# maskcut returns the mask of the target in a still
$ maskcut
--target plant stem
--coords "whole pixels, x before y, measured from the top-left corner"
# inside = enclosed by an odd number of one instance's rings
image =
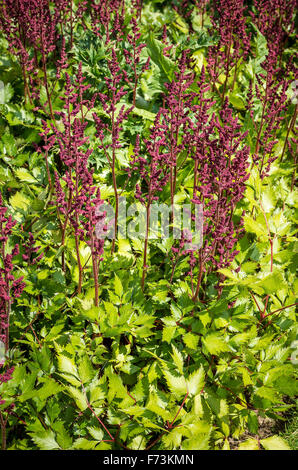
[[[83,383],[81,383],[84,394],[86,401],[87,406],[92,413],[100,424],[102,426],[109,436],[111,439],[113,443],[115,439],[111,434],[104,424],[97,415],[90,404],[88,399],[87,396],[86,391],[83,385]]]
[[[145,280],[146,272],[147,266],[146,268],[147,258],[148,241],[149,229],[150,216],[151,196],[151,190],[149,190],[149,194],[148,199],[146,210],[146,232],[144,246],[144,247],[143,268],[141,286],[142,287],[142,291],[144,291]]]
[[[280,160],[281,163],[283,160],[287,145],[288,145],[288,138],[290,133],[293,128],[296,121],[297,115],[298,106],[296,103],[295,111],[293,115],[287,130],[287,134],[285,140],[285,142],[283,148],[282,154]]]
[[[203,265],[202,252],[203,251],[199,250],[199,271],[197,283],[196,290],[194,295],[192,299],[195,302],[197,299],[199,294],[199,290],[201,285],[202,276],[203,272]]]
[[[53,121],[55,121],[52,104],[51,97],[49,90],[47,75],[46,59],[44,51],[42,49],[42,59],[43,77],[44,85],[46,90],[47,98],[48,103],[50,111],[50,115]]]
[[[117,235],[118,218],[119,204],[119,199],[117,186],[115,166],[116,162],[116,153],[115,148],[116,144],[115,131],[115,110],[114,112],[115,104],[115,92],[113,92],[113,99],[112,122],[112,176],[113,184],[115,199],[115,214],[114,233],[114,237],[112,242],[112,246],[111,253],[113,254],[115,250],[115,242]],[[116,85],[114,79],[114,89]]]
[[[94,238],[92,233],[91,242],[92,262],[93,269],[93,273],[95,290],[94,303],[97,308],[99,304],[99,295],[98,276],[98,266],[96,256],[96,254],[94,250]]]
[[[180,407],[173,420],[170,424],[169,427],[171,429],[178,416],[184,405],[189,394],[189,391],[187,391],[187,392]]]
[[[4,419],[2,412],[0,412],[0,417],[1,429],[2,447],[1,445],[2,450],[6,450],[6,431],[7,419],[8,418]]]
[[[225,96],[228,79],[229,75],[230,59],[231,50],[232,42],[232,38],[230,38],[228,48],[227,58],[226,71],[226,77],[225,79],[223,91],[221,99],[222,101],[222,105],[224,102]]]

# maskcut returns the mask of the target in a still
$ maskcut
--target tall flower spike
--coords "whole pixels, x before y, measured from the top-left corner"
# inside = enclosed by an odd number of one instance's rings
[[[121,139],[122,124],[128,117],[134,106],[125,109],[124,104],[120,109],[118,113],[116,107],[122,97],[127,94],[124,84],[126,83],[127,79],[126,73],[120,67],[116,52],[113,47],[111,53],[111,58],[108,62],[110,75],[105,77],[107,94],[99,93],[98,95],[105,113],[109,115],[109,122],[103,121],[95,112],[93,116],[97,131],[97,136],[100,140],[99,149],[103,150],[105,156],[111,169],[115,201],[115,237],[112,242],[112,254],[115,249],[115,240],[118,223],[119,197],[116,176],[116,151],[122,147]]]
[[[11,216],[6,216],[7,209],[3,204],[1,193],[0,194],[0,256],[0,340],[5,346],[5,352],[7,352],[9,348],[9,326],[11,307],[12,304],[16,298],[20,297],[25,285],[23,281],[23,277],[15,278],[13,261],[15,256],[19,255],[19,246],[17,245],[12,249],[11,253],[8,252],[7,247],[9,238],[12,234],[12,230],[16,223]]]
[[[63,110],[57,113],[63,125],[63,131],[54,124],[51,124],[52,135],[46,147],[56,145],[58,146],[60,159],[65,168],[65,174],[60,178],[57,172],[55,172],[55,182],[56,200],[61,227],[62,245],[64,245],[66,232],[69,225],[74,235],[79,275],[78,292],[80,293],[82,288],[84,267],[82,266],[80,252],[80,241],[84,242],[91,247],[93,264],[97,266],[101,259],[103,244],[96,240],[94,234],[96,222],[95,211],[98,205],[102,203],[99,192],[94,184],[92,171],[88,167],[88,161],[93,149],[89,148],[89,138],[84,135],[87,124],[86,113],[94,107],[95,95],[89,100],[84,96],[90,85],[85,85],[85,79],[82,73],[82,67],[80,63],[73,83],[69,75],[65,72],[65,91],[61,99],[64,103]],[[94,280],[96,288],[95,305],[98,305],[98,268],[94,272]],[[61,263],[64,269],[64,257]]]
[[[134,172],[138,173],[140,179],[141,185],[137,184],[135,196],[146,208],[146,230],[144,246],[143,269],[141,285],[142,289],[144,289],[147,266],[147,256],[149,229],[150,212],[153,201],[157,201],[161,192],[169,179],[169,172],[171,167],[170,154],[168,149],[165,130],[168,128],[163,115],[165,110],[161,107],[156,116],[154,124],[151,129],[150,137],[144,140],[144,144],[146,150],[144,154],[141,153],[139,136],[137,139],[134,155],[130,163],[130,168],[127,169],[129,176]]]
[[[241,132],[241,126],[237,119],[232,117],[232,110],[229,108],[227,98],[220,114],[220,119],[213,114],[209,122],[205,123],[204,132],[200,125],[197,130],[200,134],[196,136],[196,129],[194,129],[195,146],[193,156],[195,164],[195,174],[193,203],[202,204],[204,221],[203,230],[203,244],[196,256],[199,272],[196,289],[193,298],[197,299],[203,272],[207,270],[210,271],[229,266],[237,253],[234,247],[238,237],[243,231],[243,222],[241,218],[237,225],[233,220],[234,211],[238,202],[243,198],[245,190],[245,184],[249,176],[248,171],[249,148],[244,143],[247,133]],[[195,253],[191,257],[191,270],[193,269]],[[196,121],[200,122],[199,116]]]

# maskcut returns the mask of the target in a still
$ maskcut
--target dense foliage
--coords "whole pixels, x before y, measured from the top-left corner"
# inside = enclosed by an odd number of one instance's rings
[[[0,0],[0,8],[0,390],[0,420],[2,449],[230,449],[233,442],[242,449],[287,449],[287,444],[280,436],[258,437],[259,420],[266,417],[283,421],[296,396],[297,328],[295,323],[297,246],[295,222],[297,197],[295,192],[297,93],[295,26],[295,0],[167,0]],[[203,207],[202,246],[191,246],[188,231],[175,238],[171,229],[168,237],[148,238],[150,214],[154,203],[189,205],[191,213]],[[123,200],[142,212],[145,238],[123,236],[117,228]],[[113,219],[102,209],[107,201],[116,210]],[[97,231],[107,232],[115,226],[113,235],[101,240]],[[169,229],[175,228],[176,217],[172,213]]]

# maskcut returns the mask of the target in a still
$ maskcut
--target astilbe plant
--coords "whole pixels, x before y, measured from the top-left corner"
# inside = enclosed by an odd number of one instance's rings
[[[295,15],[294,14],[294,2],[269,0],[255,5],[255,11],[250,13],[254,23],[265,37],[268,51],[257,72],[254,79],[250,84],[247,96],[247,108],[255,136],[254,148],[251,149],[253,153],[253,164],[257,165],[262,179],[269,174],[271,164],[278,158],[275,152],[275,145],[281,136],[280,131],[283,122],[289,113],[289,119],[286,136],[283,147],[280,160],[282,162],[288,143],[289,135],[295,124],[297,113],[297,103],[293,114],[291,104],[288,99],[287,93],[297,75],[297,71],[293,56],[286,61],[282,61],[282,57],[288,37],[293,32]],[[260,118],[258,111],[261,107]]]
[[[17,2],[9,0],[4,0],[0,6],[0,20],[1,28],[8,39],[11,52],[16,55],[19,59],[23,74],[25,94],[25,101],[27,97],[32,105],[34,103],[37,105],[36,110],[40,106],[46,111],[45,107],[48,106],[51,118],[54,119],[52,100],[53,87],[50,86],[48,67],[55,54],[59,74],[59,64],[65,64],[65,37],[64,30],[67,19],[70,15],[71,29],[71,43],[72,41],[72,0],[60,0],[52,6],[48,0],[18,0]],[[47,98],[47,102],[41,106],[40,98],[41,85],[44,86]],[[62,43],[62,47],[58,49],[58,43],[61,38]]]
[[[20,297],[25,286],[23,281],[23,277],[16,277],[15,271],[14,259],[19,253],[19,246],[17,243],[10,251],[9,245],[11,235],[16,223],[10,215],[6,216],[7,208],[3,204],[1,192],[0,195],[0,350],[1,354],[0,361],[0,385],[11,380],[14,369],[12,366],[5,369],[6,356],[9,350],[9,337],[11,309],[15,299]],[[0,421],[2,440],[2,449],[6,449],[6,429],[9,413],[15,404],[11,403],[7,409],[0,411]],[[0,394],[0,406],[6,404]]]
[[[87,125],[86,114],[93,108],[96,94],[90,101],[83,96],[90,86],[85,84],[80,63],[73,85],[69,75],[65,72],[65,92],[61,98],[64,102],[63,111],[57,112],[63,126],[63,131],[52,123],[51,127],[52,135],[49,140],[48,134],[49,130],[44,122],[42,137],[48,141],[45,146],[46,152],[54,145],[58,145],[60,158],[65,168],[65,172],[62,178],[55,171],[55,183],[56,199],[61,231],[61,246],[64,246],[68,227],[70,227],[74,235],[78,269],[79,273],[78,290],[79,295],[82,289],[84,267],[82,265],[80,253],[80,241],[84,241],[90,247],[93,267],[93,272],[95,287],[95,305],[98,305],[98,267],[103,251],[103,240],[97,240],[95,233],[96,223],[103,217],[95,211],[103,202],[100,197],[100,191],[93,183],[92,171],[88,167],[88,160],[92,152],[88,145],[89,139],[85,135],[85,130]],[[64,254],[62,260],[62,266],[65,271]]]
[[[123,96],[127,95],[127,90],[125,90],[125,84],[128,79],[125,70],[121,70],[115,49],[112,47],[111,58],[108,62],[108,66],[110,75],[105,77],[106,89],[106,93],[98,93],[103,109],[108,116],[108,121],[104,120],[94,112],[93,116],[97,131],[97,136],[100,141],[99,147],[103,152],[109,164],[112,174],[112,178],[115,200],[115,220],[114,227],[115,235],[112,242],[112,254],[115,249],[115,240],[117,232],[119,208],[119,195],[116,177],[116,151],[122,147],[121,136],[123,122],[127,119],[134,106],[126,108],[124,104],[119,108],[119,104]]]
[[[203,229],[204,242],[200,250],[184,248],[185,243],[190,241],[190,236],[184,233],[178,248],[172,247],[174,255],[171,283],[178,260],[189,255],[191,281],[193,294],[193,300],[197,300],[204,272],[210,272],[229,265],[237,253],[234,247],[238,237],[243,230],[242,225],[242,218],[236,225],[233,219],[234,212],[238,202],[243,198],[246,182],[249,176],[247,170],[248,166],[249,148],[243,144],[247,133],[241,132],[241,125],[233,116],[226,98],[219,119],[214,114],[210,116],[211,109],[215,103],[207,94],[211,87],[206,82],[206,77],[204,67],[196,84],[197,92],[189,91],[193,89],[194,79],[192,74],[186,72],[185,56],[182,60],[184,66],[171,83],[167,85],[168,94],[165,100],[167,109],[160,112],[165,116],[166,136],[165,145],[170,154],[169,165],[172,205],[177,173],[177,156],[182,153],[184,162],[189,156],[194,162],[194,169],[192,203],[203,205],[203,216],[205,221]],[[198,271],[196,287],[193,283],[194,270],[197,265]]]
[[[297,0],[265,0],[261,2],[254,0],[254,11],[249,12],[259,30],[266,38],[269,51],[268,58],[269,56],[271,62],[279,63],[281,66],[281,58],[288,39],[295,29],[295,16],[297,8]]]
[[[137,17],[139,21],[140,22],[141,22],[142,16],[143,0],[132,0],[132,8],[136,11]]]
[[[43,257],[45,253],[41,253],[37,255],[37,252],[40,250],[41,246],[36,246],[35,244],[35,240],[33,235],[30,231],[28,234],[28,238],[23,245],[24,251],[22,255],[23,260],[29,264],[27,265],[34,265],[38,263]]]
[[[215,90],[217,82],[221,74],[225,77],[222,87],[221,98],[223,104],[227,90],[228,82],[232,71],[233,77],[231,88],[232,91],[236,82],[238,67],[241,61],[246,59],[250,49],[250,34],[247,32],[244,1],[232,0],[219,0],[215,2],[213,19],[211,18],[214,30],[214,32],[218,35],[219,39],[216,45],[210,47],[208,53],[208,72],[213,84],[213,91]]]
[[[147,3],[141,23],[143,1],[105,0],[0,0],[1,27],[22,67],[26,99],[22,108],[18,78],[7,89],[16,91],[10,104],[1,107],[4,134],[0,143],[3,193],[10,192],[10,205],[23,221],[20,249],[12,244],[17,236],[15,224],[0,198],[0,419],[2,448],[105,449],[226,449],[247,431],[256,435],[258,414],[270,415],[288,408],[283,396],[295,396],[293,366],[289,360],[289,346],[294,337],[294,239],[292,230],[294,174],[291,179],[289,164],[297,164],[295,127],[298,107],[289,89],[297,76],[293,60],[286,60],[293,49],[294,1],[178,0]],[[113,221],[117,232],[120,194],[138,200],[145,216],[145,237],[142,256],[138,240],[119,244],[106,273],[102,274],[104,242],[100,237],[108,228],[97,180],[103,181],[117,210]],[[202,214],[202,245],[195,245],[192,230],[183,229],[179,240],[175,236],[150,244],[150,223],[156,201],[172,203],[171,228],[176,229],[175,201],[187,203],[193,223]],[[256,437],[240,443],[240,448],[276,445],[275,436],[263,440]],[[286,171],[268,172],[279,151]],[[154,64],[139,87],[140,76],[149,63],[146,59],[147,50]],[[93,173],[91,164],[105,159],[104,171]],[[18,118],[30,108],[32,120],[28,126]],[[198,50],[205,66],[192,65]],[[272,200],[263,199],[264,177],[267,191],[272,191]],[[131,160],[125,177],[123,155]],[[76,42],[82,30],[88,31],[86,40]],[[246,109],[236,104],[247,95]],[[209,15],[211,11],[213,27],[208,35]],[[93,290],[95,308],[89,306],[90,295]],[[76,58],[84,59],[84,75]],[[116,232],[109,247],[115,252]],[[254,212],[254,217],[244,216],[243,209]],[[18,266],[27,273],[25,285]],[[134,285],[138,275],[143,293]],[[62,102],[53,98],[59,88]],[[37,320],[39,336],[31,325]],[[11,60],[13,74],[20,71]],[[181,23],[177,13],[185,18],[187,25]],[[247,234],[242,239],[244,218]],[[205,40],[218,45],[207,48]],[[8,343],[21,346],[14,351]],[[150,34],[145,51],[145,34]],[[224,286],[224,274],[231,278]],[[45,251],[45,261],[37,266]],[[106,279],[101,294],[100,281]],[[145,100],[136,97],[143,91]],[[38,131],[41,139],[34,143]]]
[[[275,75],[270,69],[262,73],[256,74],[256,83],[250,85],[250,89],[248,95],[248,99],[247,108],[256,133],[255,146],[253,150],[253,164],[257,166],[262,179],[269,174],[271,164],[276,160],[277,156],[274,151],[274,147],[278,142],[277,138],[277,133],[285,116],[284,112],[287,105],[287,97],[286,92],[289,86],[289,82],[286,78],[280,81],[276,80]],[[262,112],[259,123],[256,119],[255,114],[254,101],[258,101],[261,105]]]
[[[219,118],[213,114],[209,122],[205,127],[204,138],[199,137],[199,141],[196,145],[196,151],[193,155],[196,166],[193,203],[202,204],[204,221],[203,228],[203,245],[197,252],[190,252],[191,278],[194,266],[198,265],[198,275],[195,288],[193,286],[193,300],[197,300],[204,272],[209,273],[214,270],[229,266],[238,252],[234,249],[239,236],[243,231],[243,221],[241,217],[237,224],[233,219],[237,204],[243,197],[246,188],[245,184],[249,177],[248,169],[249,149],[244,143],[247,132],[242,132],[238,119],[234,117],[226,99]]]
[[[140,67],[141,53],[144,47],[146,47],[146,43],[139,42],[141,36],[140,32],[140,28],[138,27],[136,19],[132,16],[131,23],[132,27],[131,31],[127,36],[127,40],[131,47],[128,49],[124,48],[123,53],[127,64],[133,71],[133,77],[132,81],[133,85],[133,104],[135,107],[136,101],[136,96],[138,81],[141,75],[145,70],[149,68],[150,58]]]
[[[125,0],[93,0],[91,3],[90,16],[91,14],[92,28],[94,34],[101,38],[105,37],[105,41],[107,45],[112,39],[118,38],[116,39],[119,40],[123,37],[124,31]]]
[[[0,238],[1,246],[0,289],[0,340],[5,346],[5,354],[9,348],[9,319],[11,311],[11,307],[14,300],[20,296],[25,286],[23,280],[23,276],[16,279],[13,272],[14,268],[13,260],[19,253],[19,246],[17,243],[9,254],[8,247],[9,238],[12,234],[12,230],[16,223],[11,216],[6,216],[7,209],[3,204],[2,197],[0,193]]]
[[[127,170],[130,177],[136,171],[141,182],[136,185],[136,191],[135,196],[146,208],[146,223],[144,247],[143,264],[142,278],[141,283],[142,289],[144,289],[147,267],[147,257],[150,217],[151,207],[153,202],[159,200],[159,196],[164,187],[167,183],[169,179],[169,174],[171,167],[171,156],[168,150],[167,140],[166,136],[167,124],[163,117],[164,109],[161,107],[156,116],[154,124],[150,130],[149,138],[143,140],[144,146],[144,152],[141,147],[139,135],[137,138],[133,157]]]
[[[191,31],[193,32],[191,21],[189,21],[193,13],[199,12],[201,19],[201,26],[203,29],[204,23],[204,16],[206,9],[209,0],[173,0],[172,3],[173,9],[179,13],[183,18],[188,21]]]
[[[168,150],[170,154],[170,181],[171,203],[173,208],[177,181],[177,175],[180,168],[187,157],[187,152],[186,150],[188,142],[186,136],[186,131],[189,121],[189,115],[193,107],[193,103],[196,93],[189,90],[194,81],[194,73],[189,69],[190,61],[190,55],[188,50],[184,50],[179,59],[179,72],[175,72],[174,79],[169,83],[164,84],[167,90],[164,99],[164,108],[162,112],[164,121],[167,125],[166,130],[167,142]],[[178,166],[178,157],[182,155],[185,150],[186,156]]]

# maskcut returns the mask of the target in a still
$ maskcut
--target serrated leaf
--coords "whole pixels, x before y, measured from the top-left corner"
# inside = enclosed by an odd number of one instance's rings
[[[97,440],[89,440],[85,438],[77,438],[72,447],[72,449],[85,450],[93,450],[97,446],[98,442]]]
[[[154,122],[156,117],[156,114],[153,113],[144,109],[139,108],[135,107],[133,111],[133,114],[135,114],[149,121]]]
[[[70,374],[76,377],[77,378],[79,378],[78,371],[76,366],[73,360],[61,354],[61,355],[58,356],[58,366],[60,371],[65,373]]]
[[[30,206],[31,202],[29,198],[24,194],[20,192],[17,192],[17,193],[10,197],[10,205],[16,210],[22,210],[26,211],[29,206]]]
[[[175,334],[176,328],[176,326],[166,326],[163,328],[162,335],[162,340],[168,343],[170,343],[173,338]]]
[[[4,84],[1,80],[0,83],[0,104],[4,104],[9,103],[14,94],[14,90],[11,84],[9,83],[4,85]]]
[[[122,296],[123,292],[123,287],[121,281],[117,275],[115,273],[114,283],[115,293],[120,297]]]
[[[27,169],[23,168],[19,168],[15,170],[15,173],[18,179],[19,179],[23,182],[32,183],[38,183],[38,182],[31,174]]]
[[[199,340],[199,336],[194,334],[190,332],[189,332],[184,335],[183,336],[183,341],[186,345],[188,347],[195,350],[197,349]]]
[[[89,427],[87,428],[90,434],[95,440],[100,441],[102,440],[104,436],[104,431],[103,433],[102,429],[97,428],[93,427]]]
[[[203,388],[204,387],[205,379],[205,372],[203,366],[201,366],[198,370],[193,372],[187,380],[187,385],[190,397],[191,396],[195,396],[199,394]]]
[[[56,421],[53,425],[53,429],[55,430],[56,434],[56,439],[60,447],[65,450],[71,448],[72,444],[72,440],[65,428],[63,422],[59,421],[59,422]]]
[[[247,232],[253,233],[258,237],[264,238],[268,238],[268,233],[266,228],[267,227],[262,224],[253,219],[253,218],[246,215],[244,218],[244,227]]]
[[[45,431],[34,434],[35,433],[28,433],[30,434],[32,439],[38,447],[39,449],[44,450],[49,450],[60,449],[60,447],[56,440],[54,432],[51,430],[45,430]]]
[[[185,396],[187,392],[187,386],[185,378],[181,375],[180,377],[172,375],[169,371],[165,370],[163,370],[164,375],[169,388],[172,393],[177,397]]]
[[[182,450],[208,450],[209,448],[209,438],[210,438],[209,434],[198,434],[193,437],[189,439],[184,440],[182,444]]]
[[[170,80],[172,80],[174,73],[176,67],[174,62],[166,56],[163,52],[165,45],[160,41],[155,38],[151,31],[146,41],[148,52],[152,60],[159,68],[162,73]]]
[[[37,391],[35,391],[35,396],[44,401],[49,397],[58,393],[64,388],[53,379],[51,378],[47,378],[44,382],[41,388]]]
[[[178,370],[182,375],[183,373],[183,357],[180,351],[173,345],[172,346],[173,354],[171,354],[171,355]]]
[[[94,371],[91,362],[88,357],[87,355],[84,355],[82,359],[80,360],[78,370],[80,379],[82,380],[83,384],[84,384],[91,381],[94,375]]]
[[[226,352],[230,350],[229,347],[222,337],[215,333],[211,333],[201,340],[206,348],[210,354],[215,355],[220,355],[220,353]]]
[[[72,386],[67,386],[67,390],[72,398],[74,399],[76,404],[81,411],[84,411],[88,407],[86,398],[84,394],[78,389]]]

